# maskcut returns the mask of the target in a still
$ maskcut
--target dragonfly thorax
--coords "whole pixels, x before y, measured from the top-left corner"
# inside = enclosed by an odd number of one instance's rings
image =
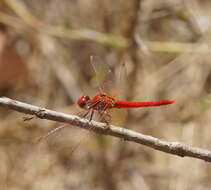
[[[115,102],[114,98],[103,93],[101,93],[95,96],[87,102],[87,107],[88,109],[91,108],[98,111],[105,111],[114,107],[115,103]]]

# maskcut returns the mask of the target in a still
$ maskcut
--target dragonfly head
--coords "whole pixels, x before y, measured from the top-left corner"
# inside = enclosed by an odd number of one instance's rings
[[[86,108],[87,104],[90,99],[90,97],[85,95],[81,97],[77,100],[78,107],[79,106],[81,108]]]

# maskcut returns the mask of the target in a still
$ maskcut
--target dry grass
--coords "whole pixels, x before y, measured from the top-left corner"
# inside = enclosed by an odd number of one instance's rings
[[[131,110],[124,122],[128,128],[163,139],[171,141],[178,141],[211,150],[210,116],[211,112],[210,100],[211,84],[210,29],[211,17],[210,13],[211,5],[210,1],[200,1],[192,0],[187,4],[177,1],[140,1],[140,8],[138,0],[131,1],[89,0],[70,1],[66,0],[43,1],[39,0],[23,1],[5,0],[0,2],[0,94],[36,105],[68,113],[75,113],[79,111],[75,103],[76,99],[83,94],[94,95],[97,91],[93,84],[92,72],[89,60],[89,55],[98,55],[102,61],[109,63],[113,70],[117,70],[122,61],[126,62],[128,77],[122,96],[126,97],[131,100],[145,100],[169,98],[178,101],[175,105],[157,108]],[[195,189],[209,190],[211,185],[211,164],[199,160],[188,158],[181,158],[122,141],[114,138],[95,135],[71,126],[54,136],[39,144],[34,143],[35,139],[60,124],[34,119],[28,122],[23,122],[22,114],[6,110],[1,108],[0,149],[0,189],[51,189],[126,189],[174,189],[190,190]],[[117,113],[116,118],[122,117]]]

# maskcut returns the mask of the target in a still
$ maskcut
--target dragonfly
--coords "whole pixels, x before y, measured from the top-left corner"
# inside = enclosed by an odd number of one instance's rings
[[[175,100],[167,99],[163,100],[151,101],[126,101],[117,99],[116,96],[110,96],[104,92],[104,88],[102,87],[105,81],[107,82],[108,79],[102,79],[101,83],[98,80],[98,87],[100,92],[96,95],[91,98],[87,95],[82,95],[84,96],[79,97],[76,103],[81,109],[85,110],[85,112],[82,116],[80,113],[81,118],[86,118],[90,113],[89,122],[91,122],[96,111],[100,115],[101,121],[107,123],[105,124],[109,124],[111,119],[111,115],[109,113],[110,110],[116,108],[116,109],[129,108],[138,108],[149,107],[162,106],[170,104],[174,104]],[[38,142],[44,139],[62,129],[66,127],[68,125],[62,125],[52,130],[45,135],[38,138]],[[100,73],[101,76],[101,73],[96,69],[99,65],[96,61],[93,60],[93,56],[90,57],[90,62],[92,66],[96,76]],[[107,65],[106,68],[100,64],[100,69],[108,70],[108,69]],[[111,78],[108,73],[110,72],[106,71],[107,72],[106,77],[104,75],[104,78]],[[96,79],[99,80],[101,79]]]
[[[81,96],[77,101],[77,105],[81,108],[87,111],[85,113],[82,117],[85,117],[90,114],[89,121],[91,121],[95,112],[98,112],[101,118],[101,121],[107,122],[108,124],[111,118],[111,117],[108,111],[115,108],[119,109],[126,108],[140,108],[147,107],[162,106],[174,103],[176,101],[174,100],[168,99],[153,101],[126,101],[117,99],[115,96],[110,96],[103,92],[102,88],[99,86],[100,93],[91,98],[89,97],[91,96],[85,95]],[[96,74],[97,74],[96,68],[93,61],[93,57],[89,58],[91,59],[90,61]]]
[[[87,111],[84,115],[83,117],[86,117],[91,112],[89,121],[91,121],[93,117],[95,111],[97,111],[101,117],[102,120],[107,121],[107,119],[105,118],[111,117],[108,112],[108,110],[115,108],[119,109],[124,108],[138,108],[147,107],[162,106],[174,103],[176,101],[174,100],[168,100],[148,101],[126,101],[114,99],[116,98],[108,95],[104,93],[100,93],[98,94],[92,98],[91,99],[88,95],[84,95],[80,97],[77,101],[78,106],[81,108],[86,110]]]

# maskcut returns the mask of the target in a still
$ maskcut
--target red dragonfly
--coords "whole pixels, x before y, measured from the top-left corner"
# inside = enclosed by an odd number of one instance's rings
[[[85,118],[91,111],[90,119],[89,119],[91,122],[94,112],[95,111],[96,111],[100,114],[101,118],[105,121],[107,121],[106,117],[109,117],[110,119],[110,116],[107,111],[113,108],[137,108],[146,107],[161,106],[171,104],[175,102],[175,100],[168,100],[150,101],[142,102],[141,100],[140,102],[126,101],[116,100],[115,98],[104,93],[100,93],[98,94],[92,98],[88,97],[90,96],[85,95],[81,97],[77,100],[77,103],[79,107],[84,109],[87,110],[87,111],[84,116]]]
[[[122,108],[138,108],[145,107],[162,106],[174,103],[176,101],[174,100],[168,100],[148,101],[124,101],[116,99],[114,96],[110,96],[103,92],[103,90],[99,87],[101,92],[92,98],[86,95],[81,96],[77,101],[78,106],[81,108],[86,110],[86,113],[82,116],[85,117],[91,112],[90,116],[89,121],[91,121],[93,117],[95,111],[97,111],[101,117],[102,121],[109,122],[111,117],[108,112],[108,110],[115,108],[121,109]],[[95,67],[93,64],[93,57],[91,57],[91,63],[95,71],[95,74],[97,72]]]
[[[98,83],[98,85],[100,91],[101,92],[92,98],[86,95],[81,96],[77,101],[78,106],[83,109],[86,110],[85,114],[81,117],[85,118],[90,112],[90,116],[89,121],[91,121],[93,117],[95,111],[97,111],[98,112],[100,116],[102,121],[106,123],[109,123],[111,118],[110,114],[107,112],[111,109],[115,108],[119,109],[124,108],[138,108],[147,107],[162,106],[174,103],[176,101],[174,100],[169,100],[149,101],[124,101],[116,99],[116,97],[107,95],[104,91],[101,85],[104,85],[102,81],[100,86]],[[43,139],[48,137],[49,136],[66,127],[66,125],[62,125],[54,129],[49,132],[44,136],[40,137],[38,140],[38,142]],[[97,65],[94,65],[93,58],[91,55],[91,63],[95,72],[96,76],[98,74],[97,67]],[[106,74],[107,75],[108,75],[108,70]],[[110,76],[107,76],[108,77],[110,78]],[[103,65],[99,66],[102,67],[102,66]]]

